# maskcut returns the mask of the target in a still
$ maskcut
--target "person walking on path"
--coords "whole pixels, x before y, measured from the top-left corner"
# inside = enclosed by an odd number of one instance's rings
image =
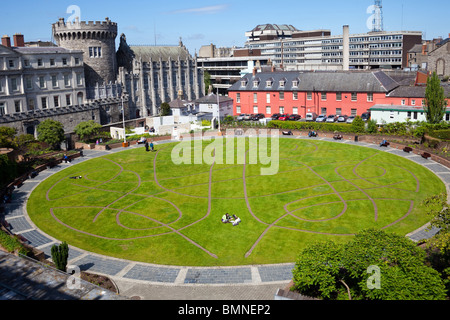
[[[146,152],[149,152],[149,146],[148,141],[145,141],[145,144]]]
[[[154,150],[154,145],[153,140],[150,144],[150,148],[153,153]]]

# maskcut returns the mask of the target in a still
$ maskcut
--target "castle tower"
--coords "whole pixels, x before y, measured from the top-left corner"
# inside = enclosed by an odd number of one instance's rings
[[[83,61],[84,59],[86,84],[87,87],[94,87],[98,84],[107,84],[116,82],[117,72],[117,66],[115,42],[118,30],[117,23],[111,22],[108,17],[103,21],[90,22],[80,21],[77,19],[72,23],[64,21],[64,18],[60,18],[58,22],[52,25],[53,36],[58,46],[72,50],[80,50],[84,52]]]

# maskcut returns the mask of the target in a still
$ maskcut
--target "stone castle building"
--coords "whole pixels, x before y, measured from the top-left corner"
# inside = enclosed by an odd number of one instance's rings
[[[64,18],[60,18],[58,22],[52,25],[53,36],[58,46],[66,49],[84,51],[83,57],[85,70],[86,84],[87,87],[94,87],[98,84],[107,84],[116,82],[117,69],[116,50],[115,41],[117,36],[118,28],[117,23],[112,22],[107,18],[101,22],[95,22],[91,21],[87,22],[76,19],[74,23],[65,22]]]
[[[129,95],[130,112],[137,118],[160,115],[159,109],[162,103],[168,103],[176,99],[179,94],[190,101],[203,97],[205,90],[203,71],[198,68],[197,56],[192,57],[180,39],[179,46],[129,46],[126,41],[126,36],[122,33],[117,56],[119,69],[118,82],[122,84],[124,92]]]

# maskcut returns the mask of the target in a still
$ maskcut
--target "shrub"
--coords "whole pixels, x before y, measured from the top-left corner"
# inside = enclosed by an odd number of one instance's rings
[[[23,245],[16,237],[12,236],[1,230],[0,231],[0,245],[9,252],[12,253],[17,251],[19,253],[26,255],[28,254],[28,251]]]
[[[429,135],[432,137],[442,140],[446,141],[450,141],[450,129],[445,129],[443,130],[436,130],[429,132]]]
[[[51,249],[51,253],[52,259],[55,264],[56,268],[61,271],[66,272],[68,257],[69,248],[66,242],[64,242],[60,245],[53,245]]]
[[[351,125],[352,129],[352,132],[357,133],[364,133],[365,131],[365,124],[361,117],[357,116],[354,120]]]

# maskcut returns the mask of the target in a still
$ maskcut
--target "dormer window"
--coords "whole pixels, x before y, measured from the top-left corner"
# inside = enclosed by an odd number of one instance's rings
[[[253,87],[258,87],[259,85],[259,80],[254,80],[253,83]]]
[[[241,83],[241,87],[246,87],[247,85],[247,80],[242,80]]]
[[[299,81],[298,80],[294,80],[292,84],[294,88],[295,87],[298,87]]]
[[[273,82],[272,80],[267,80],[266,82],[266,86],[269,87],[271,87]]]
[[[286,81],[282,80],[279,82],[279,86],[282,88],[284,88],[285,84],[285,82]]]

